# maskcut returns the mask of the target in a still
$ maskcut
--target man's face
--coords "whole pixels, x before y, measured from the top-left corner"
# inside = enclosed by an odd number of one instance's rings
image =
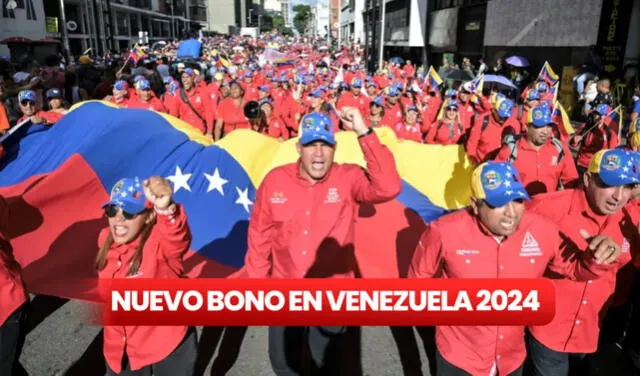
[[[323,179],[331,168],[334,158],[335,150],[335,146],[333,146],[321,141],[316,141],[306,145],[296,144],[298,153],[301,159],[301,174],[311,181],[317,181]]]
[[[184,89],[188,91],[189,90],[193,87],[194,82],[194,78],[189,75],[185,73],[184,72],[181,76],[181,81],[184,88]]]
[[[319,108],[322,104],[322,99],[318,97],[313,96],[311,97],[310,98],[310,104],[312,108]]]
[[[236,98],[236,99],[241,97],[243,93],[241,87],[237,84],[234,84],[230,85],[230,93],[232,98]]]
[[[545,144],[552,134],[552,130],[550,125],[545,126],[541,127],[536,127],[530,124],[526,125],[527,135],[527,140],[532,144],[536,146],[541,146]]]
[[[354,96],[356,96],[360,95],[361,91],[361,88],[357,87],[352,87],[352,92]]]
[[[469,94],[465,92],[460,92],[459,95],[460,100],[462,103],[466,103],[468,102],[470,98],[470,94]]]
[[[149,101],[151,98],[151,90],[147,90],[149,89],[145,90],[140,90],[139,93],[140,96],[143,101]]]
[[[396,104],[398,100],[398,96],[389,96],[388,98],[387,96],[387,101],[392,105]]]
[[[524,201],[520,200],[514,200],[503,206],[494,208],[484,201],[480,201],[472,197],[472,206],[474,214],[478,217],[481,223],[493,234],[499,236],[508,236],[514,233],[518,227],[525,209]]]
[[[631,197],[635,186],[634,184],[609,187],[600,179],[598,175],[590,172],[586,172],[583,177],[583,181],[588,202],[595,213],[602,215],[610,215],[615,213],[622,209],[627,203]]]
[[[406,114],[406,120],[407,124],[414,124],[417,120],[417,112],[413,111],[408,111]]]
[[[265,98],[268,97],[268,93],[261,90],[259,91],[258,92],[258,96],[260,100]]]
[[[23,115],[28,116],[33,116],[36,112],[36,106],[35,102],[28,100],[24,100],[20,102],[20,108]]]
[[[367,94],[371,97],[375,96],[376,92],[376,88],[373,86],[368,86],[366,90],[367,90]]]

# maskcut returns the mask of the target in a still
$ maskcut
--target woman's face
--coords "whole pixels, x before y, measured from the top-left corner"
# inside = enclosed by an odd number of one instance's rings
[[[271,116],[272,114],[273,109],[271,105],[267,103],[266,103],[261,106],[261,110],[265,113],[265,115],[267,118]]]
[[[448,120],[455,120],[457,116],[458,112],[458,109],[454,107],[448,107],[445,112],[445,115]]]
[[[230,86],[230,94],[232,98],[237,99],[241,98],[243,94],[241,87],[237,84],[235,83],[231,85]]]
[[[381,113],[382,109],[383,108],[374,104],[373,103],[370,107],[371,114],[374,115],[379,115]]]
[[[410,125],[415,123],[417,120],[418,113],[414,111],[408,111],[406,114],[406,123]]]
[[[153,220],[152,213],[149,211],[144,211],[141,213],[133,215],[123,212],[121,208],[114,206],[110,206],[105,209],[108,218],[109,228],[115,243],[120,244],[124,244],[129,243],[137,238],[140,234],[145,226]]]
[[[58,98],[53,98],[55,99],[51,99],[49,103],[51,108],[53,109],[57,109],[62,107],[62,100]]]

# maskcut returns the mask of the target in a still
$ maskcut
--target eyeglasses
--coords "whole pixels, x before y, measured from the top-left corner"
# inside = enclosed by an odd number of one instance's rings
[[[28,100],[24,100],[20,102],[21,105],[25,107],[30,106],[28,105],[35,106],[35,102]]]
[[[459,112],[458,111],[458,109],[453,107],[449,107],[448,109],[447,107],[447,111]]]
[[[139,213],[137,213],[133,214],[125,211],[119,207],[115,205],[110,205],[106,207],[105,208],[105,214],[108,218],[112,218],[116,216],[120,210],[121,212],[122,210],[122,214],[125,219],[128,220],[134,219]]]

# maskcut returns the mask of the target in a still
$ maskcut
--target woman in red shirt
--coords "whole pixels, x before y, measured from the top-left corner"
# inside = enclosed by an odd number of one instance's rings
[[[114,83],[113,88],[113,95],[110,97],[104,99],[106,99],[122,108],[127,108],[129,99],[129,86],[127,82],[123,80],[119,80]]]
[[[383,98],[379,96],[370,101],[369,109],[369,113],[364,119],[367,126],[373,128],[383,126],[388,126],[388,124],[382,124],[382,120],[384,117],[384,105]]]
[[[28,297],[21,277],[20,266],[13,256],[11,245],[4,235],[7,230],[11,220],[15,221],[18,218],[9,218],[9,208],[4,198],[0,195],[0,374],[13,375],[12,370],[19,355],[19,341],[22,324],[24,320]]]
[[[215,115],[216,120],[214,132],[214,140],[216,141],[236,129],[252,129],[248,119],[244,115],[244,107],[245,103],[244,96],[244,90],[240,83],[236,81],[232,81],[230,85],[230,96],[224,99],[219,103],[216,116]]]
[[[425,138],[425,143],[446,145],[457,144],[461,137],[465,131],[464,125],[460,122],[459,115],[459,106],[457,100],[450,100],[445,103],[446,107],[443,118],[432,123]]]
[[[582,124],[576,131],[569,141],[569,145],[574,148],[578,148],[576,162],[578,171],[581,177],[588,169],[592,156],[601,149],[612,149],[618,147],[618,140],[617,133],[606,122],[606,116],[612,111],[610,106],[603,104],[599,104],[591,113],[587,122]]]
[[[422,134],[420,125],[418,122],[418,115],[419,111],[416,106],[409,106],[406,110],[403,122],[397,123],[394,129],[396,136],[400,139],[411,140],[422,144]]]
[[[172,190],[167,180],[160,177],[152,177],[142,182],[135,178],[122,179],[111,189],[111,199],[103,207],[108,218],[109,227],[102,230],[99,236],[99,249],[95,264],[100,282],[106,282],[110,279],[131,278],[180,278],[184,271],[183,258],[190,245],[191,237],[184,208],[172,201]],[[170,326],[104,326],[104,351],[108,375],[144,375],[167,376],[193,374],[197,353],[197,341],[195,328],[182,325]]]
[[[286,130],[278,117],[274,115],[274,105],[267,97],[258,102],[260,106],[261,114],[253,128],[257,132],[264,134],[276,139],[283,140],[289,138],[285,136]]]

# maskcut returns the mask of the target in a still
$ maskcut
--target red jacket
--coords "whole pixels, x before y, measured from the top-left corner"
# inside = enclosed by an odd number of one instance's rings
[[[314,278],[327,277],[348,278],[353,277],[356,266],[353,243],[355,222],[360,202],[378,203],[390,200],[397,196],[401,189],[401,182],[392,153],[381,144],[376,134],[371,134],[358,139],[367,165],[368,174],[358,165],[333,163],[325,178],[313,184],[299,175],[300,162],[278,167],[269,172],[259,187],[249,223],[247,252],[245,266],[248,276],[252,278]]]
[[[52,111],[44,111],[40,110],[34,115],[42,118],[46,121],[46,125],[51,125],[55,123],[63,117],[64,115],[60,113]],[[17,124],[18,124],[27,119],[27,118],[28,117],[23,115],[19,120],[18,118]]]
[[[100,279],[123,278],[181,278],[183,271],[183,256],[190,246],[191,236],[186,215],[179,205],[177,211],[173,216],[163,215],[157,215],[157,221],[143,248],[142,262],[136,275],[127,276],[129,265],[140,241],[140,237],[129,244],[121,245],[114,243],[108,251],[107,256],[107,262],[105,268],[97,273]],[[178,325],[174,326],[104,326],[104,355],[109,367],[117,373],[121,372],[121,365],[125,350],[133,371],[161,361],[175,350],[186,334],[187,326]],[[99,247],[105,242],[110,230],[106,228],[99,234]]]
[[[148,101],[143,101],[137,96],[128,102],[128,107],[136,109],[146,109],[159,112],[168,113],[167,109],[162,101],[158,98],[154,96]]]
[[[172,115],[178,117],[203,133],[212,132],[214,115],[210,97],[207,87],[199,87],[192,88],[186,95],[191,105],[191,107],[183,101],[180,95],[180,90],[176,91],[175,104]],[[204,120],[204,122],[194,112],[191,108],[192,106]]]
[[[433,123],[432,123],[425,137],[425,143],[433,144],[448,145],[457,144],[460,138],[465,133],[465,128],[463,124],[459,122],[452,123],[451,126],[444,120],[439,120]]]
[[[586,248],[586,242],[578,233],[582,228],[593,235],[602,234],[609,236],[618,244],[622,246],[623,253],[602,277],[584,282],[578,282],[565,279],[551,271],[544,275],[553,280],[556,290],[556,311],[553,321],[548,325],[531,327],[530,331],[537,340],[552,350],[571,353],[594,353],[597,348],[600,324],[600,318],[605,316],[605,303],[614,292],[616,281],[616,272],[631,260],[629,241],[637,230],[635,226],[625,228],[623,210],[610,216],[601,216],[594,213],[588,205],[584,191],[580,189],[571,189],[537,196],[529,203],[529,210],[538,213],[558,224],[563,234],[581,249]]]
[[[217,108],[216,120],[223,119],[223,135],[226,135],[237,129],[250,129],[251,127],[249,120],[244,115],[244,105],[247,103],[243,100],[240,106],[236,106],[234,98],[229,97],[221,101]]]
[[[538,151],[527,141],[525,137],[522,137],[516,141],[517,155],[513,163],[520,174],[521,179],[527,190],[530,195],[541,193],[557,191],[558,183],[561,182],[565,188],[573,186],[577,181],[578,175],[572,155],[570,150],[563,143],[563,155],[561,160],[559,160],[559,151],[550,139]],[[510,162],[511,151],[508,145],[504,145],[500,150],[495,160],[499,161]]]
[[[564,245],[557,226],[534,213],[525,212],[515,233],[498,242],[469,210],[461,210],[442,217],[431,224],[422,236],[413,257],[408,273],[409,278],[540,278],[547,267],[571,278],[583,280],[593,279],[611,269],[606,266],[593,264],[591,258],[568,261],[562,258],[561,250]],[[473,375],[495,375],[496,367],[499,375],[507,375],[517,369],[525,361],[524,326],[436,326],[436,345],[443,357],[449,362]]]
[[[342,94],[336,104],[338,109],[342,109],[344,107],[353,107],[358,108],[363,116],[369,112],[368,103],[369,105],[369,99],[362,93],[356,97],[351,92],[347,92]]]
[[[12,249],[7,237],[2,233],[8,229],[10,222],[9,207],[4,198],[0,195],[0,326],[2,326],[9,317],[28,299],[24,284],[21,278],[19,266],[13,256]]]
[[[385,113],[381,123],[390,127],[392,127],[399,123],[403,121],[403,117],[404,115],[402,109],[398,103],[390,106],[386,103],[384,109]]]
[[[603,123],[602,125],[594,127],[583,139],[578,150],[577,159],[577,165],[583,167],[588,168],[590,163],[591,157],[597,152],[603,149],[612,149],[618,146],[618,137],[616,132],[610,127]],[[587,123],[583,123],[576,131],[576,134],[581,134]],[[571,145],[577,147],[577,143],[572,138]]]
[[[422,143],[423,139],[420,123],[417,122],[411,125],[407,125],[405,122],[401,122],[396,124],[396,125],[393,129],[398,139],[410,140],[415,142]]]
[[[507,134],[516,135],[520,133],[520,125],[516,120],[511,117],[506,120],[501,126],[494,118],[491,111],[485,114],[477,116],[472,127],[467,145],[467,151],[468,155],[474,162],[479,163],[494,157],[498,150],[502,145],[502,141]],[[483,127],[484,121],[488,117],[487,127]]]

